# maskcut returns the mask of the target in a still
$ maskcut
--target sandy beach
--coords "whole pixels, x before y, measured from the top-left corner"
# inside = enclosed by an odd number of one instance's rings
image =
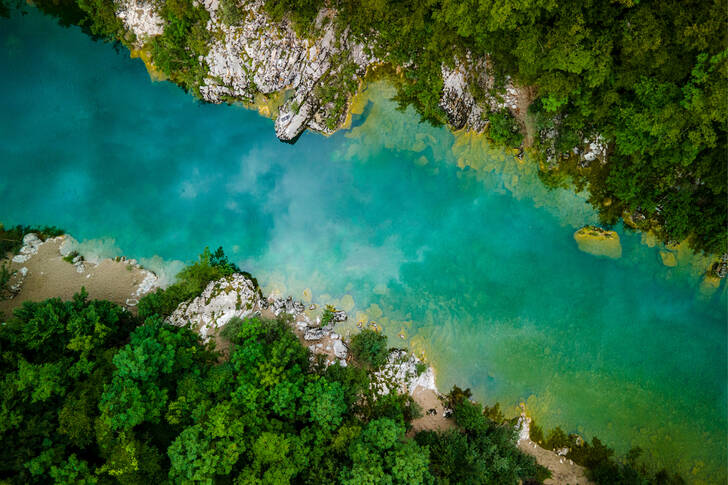
[[[46,240],[37,249],[37,253],[33,254],[24,262],[9,261],[9,269],[16,272],[9,282],[10,286],[19,285],[19,290],[14,297],[0,302],[0,312],[9,317],[14,309],[20,306],[26,301],[39,301],[57,296],[65,301],[70,299],[84,287],[91,298],[109,300],[133,311],[142,292],[140,288],[147,278],[145,285],[149,283],[148,279],[152,273],[141,268],[132,261],[104,259],[97,263],[85,262],[75,265],[63,259],[61,248],[68,235]]]

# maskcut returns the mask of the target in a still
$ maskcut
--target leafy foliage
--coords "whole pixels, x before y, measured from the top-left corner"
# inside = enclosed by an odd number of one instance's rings
[[[3,263],[0,267],[0,301],[1,301],[7,298],[9,293],[8,284],[11,277],[13,276],[14,272],[9,270],[7,264]]]
[[[647,218],[649,227],[659,227],[664,240],[688,238],[695,249],[725,253],[728,204],[725,181],[728,175],[725,159],[728,122],[728,44],[718,12],[727,11],[726,1],[604,1],[592,2],[540,0],[492,2],[483,0],[442,0],[437,2],[348,0],[268,0],[265,7],[277,20],[287,15],[301,31],[324,5],[338,9],[337,22],[371,46],[378,57],[398,68],[396,99],[402,107],[413,105],[425,120],[437,125],[448,120],[439,103],[443,85],[440,67],[468,54],[477,59],[488,58],[496,90],[509,75],[517,84],[536,87],[537,97],[530,110],[541,132],[537,142],[542,153],[567,154],[600,136],[610,148],[608,164],[593,163],[586,169],[571,163],[559,168],[575,180],[577,189],[589,188],[592,202],[606,222],[612,223],[625,212],[638,212]],[[491,114],[490,137],[495,141],[515,147],[520,143],[520,135],[506,113]]]
[[[509,147],[518,147],[523,140],[523,135],[521,134],[519,125],[510,113],[506,109],[499,112],[492,112],[489,116],[488,135],[495,143]]]
[[[166,21],[163,34],[153,38],[151,46],[152,56],[155,65],[171,80],[188,90],[193,91],[199,96],[199,87],[208,69],[199,59],[207,54],[212,34],[205,28],[209,19],[209,14],[202,5],[194,3],[189,0],[169,0],[163,3],[161,14]]]
[[[334,321],[334,314],[336,310],[332,305],[326,305],[323,312],[321,319],[321,326],[324,327],[330,324]]]
[[[655,228],[664,241],[687,239],[694,249],[719,253],[728,251],[728,168],[725,162],[728,126],[728,45],[719,13],[728,10],[727,0],[706,1],[568,1],[539,0],[494,2],[483,0],[396,1],[350,0],[267,0],[263,7],[274,20],[290,19],[299,35],[310,36],[321,8],[336,8],[338,26],[361,40],[392,69],[400,109],[412,104],[424,120],[436,125],[448,121],[440,104],[443,64],[452,65],[455,58],[487,59],[495,95],[508,77],[520,85],[533,87],[536,98],[529,110],[537,129],[536,145],[542,157],[555,161],[548,170],[559,172],[573,181],[576,190],[587,189],[604,223],[611,224],[624,214],[638,214],[643,229]],[[202,6],[190,0],[168,0],[160,10],[166,22],[164,33],[151,41],[152,63],[173,81],[198,95],[208,67],[200,59],[208,52],[211,33],[205,29],[209,16]],[[113,0],[39,0],[34,3],[66,25],[79,24],[92,35],[131,44],[114,13]],[[349,95],[355,90],[354,67],[340,58],[317,86],[317,97],[327,109],[326,127],[334,128],[342,118]],[[522,139],[510,114],[491,112],[489,134],[494,141],[516,147]],[[608,146],[608,163],[572,164],[572,150],[582,150],[599,138]],[[224,23],[238,23],[242,12],[234,0],[222,0],[219,9]],[[17,2],[6,0],[0,6],[2,16]],[[477,99],[482,99],[481,86],[471,89]]]
[[[230,26],[239,24],[243,19],[243,12],[238,6],[236,0],[221,0],[218,9],[218,14],[223,23]]]
[[[379,367],[386,363],[388,353],[387,340],[386,336],[382,335],[371,329],[364,329],[352,338],[350,346],[353,355],[357,361],[369,368],[374,369]]]
[[[18,225],[6,229],[0,222],[0,259],[3,259],[6,255],[18,253],[23,244],[23,240],[24,236],[30,233],[35,233],[42,240],[62,235],[64,232],[59,228],[52,226],[28,226]]]
[[[533,422],[531,426],[530,438],[547,449],[555,450],[568,449],[566,457],[587,468],[587,476],[596,483],[605,485],[618,483],[628,485],[658,484],[663,485],[681,485],[685,483],[679,475],[669,473],[665,468],[655,473],[639,461],[642,450],[638,448],[631,449],[622,460],[615,459],[613,450],[602,443],[597,437],[593,437],[591,443],[584,441],[576,434],[568,434],[559,427],[554,428],[545,436],[542,429]]]

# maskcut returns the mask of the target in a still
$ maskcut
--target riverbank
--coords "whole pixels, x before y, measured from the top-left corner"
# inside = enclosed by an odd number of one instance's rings
[[[109,300],[135,313],[139,298],[159,287],[159,278],[151,271],[141,268],[137,262],[122,257],[98,259],[95,255],[76,252],[77,243],[69,234],[41,241],[32,233],[25,236],[21,250],[0,262],[6,264],[15,275],[8,284],[14,289],[12,298],[0,302],[0,314],[9,315],[26,301],[41,301],[51,298],[70,299],[84,287],[90,299]],[[252,282],[240,274],[233,277],[210,284],[200,297],[184,303],[170,316],[170,322],[177,325],[186,325],[189,321],[205,341],[214,340],[218,349],[225,353],[229,345],[219,332],[231,318],[259,314],[267,318],[274,318],[283,313],[291,315],[292,328],[302,344],[310,349],[314,355],[321,355],[329,365],[337,362],[345,366],[351,358],[348,349],[349,331],[345,337],[335,332],[333,326],[320,327],[321,309],[314,305],[305,306],[300,302],[279,296],[259,297]],[[378,374],[378,386],[396,386],[399,392],[408,393],[423,411],[423,415],[412,422],[412,433],[428,430],[443,431],[456,428],[452,418],[448,417],[443,395],[435,385],[435,371],[431,366],[423,370],[416,370],[421,361],[413,355],[395,351],[389,356],[389,361]],[[528,437],[528,421],[524,415],[519,424],[518,446],[524,452],[536,458],[537,462],[549,469],[552,475],[544,484],[565,485],[585,485],[591,483],[586,477],[586,470],[552,451],[543,449]],[[345,312],[340,312],[339,321],[349,319]]]
[[[33,234],[27,234],[24,239],[21,252],[4,261],[7,265],[9,271],[13,273],[8,283],[13,298],[0,301],[0,313],[8,315],[25,301],[40,301],[50,298],[59,298],[69,300],[84,287],[92,299],[108,300],[132,311],[142,296],[158,287],[159,281],[157,275],[141,267],[136,261],[124,258],[100,259],[90,254],[83,255],[74,251],[77,244],[72,237],[65,235],[42,241]]]
[[[490,20],[498,24],[512,15],[509,34],[456,27],[461,13],[436,4],[417,8],[426,21],[417,21],[403,32],[393,26],[415,14],[407,10],[380,12],[375,7],[250,1],[234,4],[216,0],[162,6],[144,1],[105,2],[94,10],[82,3],[59,9],[39,0],[40,7],[57,15],[68,15],[95,35],[120,42],[142,57],[155,78],[161,74],[208,103],[257,103],[275,100],[274,127],[279,139],[292,143],[307,129],[330,135],[346,123],[349,106],[370,66],[385,64],[396,72],[397,102],[415,107],[423,120],[448,124],[451,129],[487,134],[493,141],[513,147],[532,146],[545,183],[590,190],[590,201],[606,224],[614,224],[621,218],[637,221],[641,229],[654,229],[663,242],[689,240],[692,248],[721,255],[726,252],[725,166],[722,162],[727,118],[720,110],[706,111],[705,106],[725,106],[724,71],[715,67],[726,60],[720,47],[723,37],[712,26],[704,30],[715,37],[711,53],[684,42],[670,43],[682,55],[668,61],[680,73],[668,76],[648,62],[632,63],[633,46],[611,47],[602,52],[585,39],[571,34],[536,40],[538,29],[515,27],[523,15],[499,12]],[[590,30],[611,37],[612,32],[635,28],[654,29],[637,10],[660,10],[661,6],[614,5],[604,20],[621,24],[607,28],[589,13]],[[520,46],[552,46],[514,62],[513,56],[525,52],[492,40],[501,37],[527,37]],[[573,10],[560,8],[532,14],[546,25],[574,22]],[[650,90],[633,81],[638,78],[672,92],[658,104],[645,97]],[[573,70],[563,68],[576,60],[559,59],[575,49],[583,64]],[[654,15],[679,24],[684,16],[670,10]],[[654,115],[664,103],[682,116]],[[625,85],[600,86],[607,79],[628,79]],[[474,16],[483,20],[495,14],[481,8]],[[584,50],[571,46],[553,47],[571,38]],[[668,37],[682,28],[676,25],[663,32]],[[655,133],[679,133],[678,139]],[[655,119],[643,125],[632,120]],[[403,34],[410,42],[395,42]],[[714,102],[694,102],[694,96]],[[535,59],[552,59],[541,66]],[[612,165],[631,167],[616,171]],[[693,149],[681,150],[688,143]]]

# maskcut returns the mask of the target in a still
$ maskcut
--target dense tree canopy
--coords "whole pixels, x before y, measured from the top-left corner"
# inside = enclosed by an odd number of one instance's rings
[[[326,366],[311,357],[293,333],[288,320],[232,319],[225,331],[232,345],[229,359],[221,359],[188,328],[170,326],[154,314],[142,322],[118,306],[104,301],[89,301],[83,293],[69,303],[54,299],[39,303],[25,303],[0,330],[0,391],[3,397],[0,413],[0,480],[20,484],[45,483],[211,483],[268,484],[306,483],[389,484],[449,483],[449,473],[434,465],[427,444],[404,437],[412,417],[409,399],[394,392],[384,397],[376,394],[365,371],[356,367]],[[456,473],[477,484],[477,473],[494,465],[503,472],[502,484],[544,475],[543,469],[516,449],[512,430],[506,439],[490,443],[489,451],[475,458],[480,468]]]

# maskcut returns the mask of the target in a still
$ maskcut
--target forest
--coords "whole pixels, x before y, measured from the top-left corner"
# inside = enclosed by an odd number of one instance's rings
[[[400,74],[392,77],[400,107],[414,106],[424,120],[437,125],[448,121],[439,103],[443,85],[441,65],[453,65],[458,58],[486,59],[497,89],[507,79],[532,89],[533,97],[525,123],[518,124],[508,112],[488,112],[490,138],[505,145],[519,145],[527,131],[534,131],[533,150],[544,184],[587,191],[605,226],[615,224],[622,218],[635,229],[654,230],[666,244],[687,240],[694,250],[718,254],[728,251],[727,135],[728,131],[728,41],[725,34],[726,0],[623,0],[609,1],[499,0],[266,0],[264,7],[274,20],[290,19],[300,36],[315,36],[313,20],[322,7],[336,8],[336,24],[367,44],[377,56]],[[205,70],[198,58],[206,53],[212,35],[205,27],[209,14],[191,0],[169,0],[160,4],[161,13],[169,27],[150,46],[155,65],[171,80],[197,95]],[[80,25],[89,35],[131,46],[134,41],[116,16],[113,0],[39,0],[33,3],[65,25]],[[604,162],[586,163],[574,154],[594,140],[607,146],[607,158]],[[220,4],[225,22],[236,23],[242,18],[243,3],[226,0]],[[0,0],[0,16],[22,3],[17,0]],[[475,100],[482,100],[484,92],[471,85]]]

